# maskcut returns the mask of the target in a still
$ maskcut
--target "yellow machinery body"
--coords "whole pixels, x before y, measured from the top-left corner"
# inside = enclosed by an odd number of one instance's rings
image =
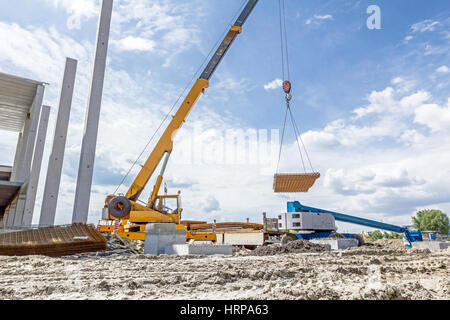
[[[134,240],[145,240],[145,232],[147,223],[157,222],[160,223],[175,223],[177,229],[186,230],[186,240],[209,241],[217,241],[216,233],[198,233],[192,234],[185,225],[180,224],[182,209],[180,205],[180,195],[165,195],[163,196],[158,196],[156,210],[148,208],[148,207],[132,202],[132,209],[128,215],[122,219],[118,219],[110,215],[108,220],[103,220],[99,221],[98,230],[101,232],[115,234],[122,237]],[[163,213],[163,204],[165,199],[177,199],[177,209],[175,209],[175,213]]]
[[[121,237],[130,239],[135,240],[145,240],[145,232],[146,224],[132,224],[126,220],[121,221],[117,229],[111,224],[111,220],[100,220],[98,226],[98,230],[103,233],[116,234]],[[181,224],[177,224],[176,227],[177,229],[186,230],[186,241],[192,240],[199,241],[210,241],[217,242],[217,237],[215,233],[197,233],[193,234],[188,230],[186,226]]]

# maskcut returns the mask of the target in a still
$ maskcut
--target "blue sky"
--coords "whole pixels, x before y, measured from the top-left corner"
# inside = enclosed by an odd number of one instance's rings
[[[285,208],[286,199],[297,199],[305,204],[400,224],[409,224],[411,215],[418,209],[431,207],[450,212],[450,195],[446,187],[449,179],[450,77],[450,4],[446,0],[424,1],[326,1],[286,0],[286,13],[293,94],[293,111],[314,165],[323,175],[309,194],[275,195],[272,191],[272,172],[251,164],[184,163],[173,155],[167,173],[168,189],[182,188],[186,218],[228,221],[260,220],[262,210],[274,217]],[[212,47],[221,36],[243,1],[168,0],[164,1],[115,0],[91,206],[90,221],[98,221],[104,196],[112,192]],[[80,60],[57,217],[57,223],[70,223],[79,155],[99,10],[99,1],[34,0],[0,1],[0,71],[49,82],[43,102],[53,107],[44,159],[48,158],[65,56]],[[269,88],[281,77],[278,1],[261,0],[236,41],[211,80],[210,87],[195,107],[175,147],[188,145],[192,131],[213,147],[226,131],[279,129],[283,120],[283,93],[280,87]],[[282,164],[285,171],[294,172],[300,164],[294,136],[290,131]],[[16,134],[2,132],[0,164],[12,163]],[[366,25],[368,6],[374,4],[381,8],[381,30],[369,30]],[[35,222],[40,211],[42,186],[38,193]],[[343,230],[358,230],[354,226],[342,225]],[[44,160],[41,186],[44,182],[46,165]]]

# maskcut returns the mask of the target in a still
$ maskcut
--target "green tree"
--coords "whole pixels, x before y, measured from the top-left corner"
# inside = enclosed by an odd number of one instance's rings
[[[423,231],[438,231],[442,233],[440,234],[447,235],[450,229],[450,224],[448,215],[439,210],[428,209],[426,210],[422,210],[416,213],[416,216],[411,219],[413,219],[414,227]]]
[[[393,239],[402,239],[403,235],[399,233],[392,232],[391,235]]]
[[[385,231],[383,235],[383,238],[387,239],[391,239],[392,238],[391,234],[390,234]]]
[[[371,240],[378,240],[383,238],[383,233],[379,230],[375,230],[377,231],[372,232],[370,236]]]

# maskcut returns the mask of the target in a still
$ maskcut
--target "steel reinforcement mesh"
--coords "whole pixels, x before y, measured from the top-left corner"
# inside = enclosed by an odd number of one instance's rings
[[[273,188],[275,193],[287,193],[304,192],[308,192],[310,188],[314,185],[315,181],[320,177],[320,173],[309,173],[307,174],[275,174],[274,179]]]
[[[42,255],[54,257],[58,257],[66,255],[101,251],[105,251],[107,247],[107,241],[103,236],[93,225],[77,224],[72,225],[49,227],[34,229],[23,231],[0,234],[0,255],[14,256],[33,255]]]

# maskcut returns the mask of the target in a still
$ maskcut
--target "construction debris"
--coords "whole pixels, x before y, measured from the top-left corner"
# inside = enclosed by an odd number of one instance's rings
[[[292,253],[317,252],[323,252],[331,250],[327,247],[322,245],[316,244],[306,240],[297,240],[288,243],[285,245],[276,244],[264,246],[260,246],[248,254],[250,255],[259,256],[267,256]]]
[[[58,257],[82,253],[102,251],[106,250],[107,246],[107,241],[103,236],[93,225],[73,224],[73,225],[50,227],[34,229],[24,231],[0,234],[0,255],[13,256],[36,255],[41,255],[53,257]]]
[[[304,192],[308,192],[310,188],[314,185],[315,181],[320,177],[320,173],[307,173],[305,174],[275,174],[274,179],[273,188],[275,193],[287,193]]]
[[[120,250],[129,251],[134,254],[142,253],[143,251],[143,246],[142,244],[142,248],[135,248],[136,244],[132,240],[121,237],[116,234],[113,234],[108,240],[108,251],[115,251]]]

